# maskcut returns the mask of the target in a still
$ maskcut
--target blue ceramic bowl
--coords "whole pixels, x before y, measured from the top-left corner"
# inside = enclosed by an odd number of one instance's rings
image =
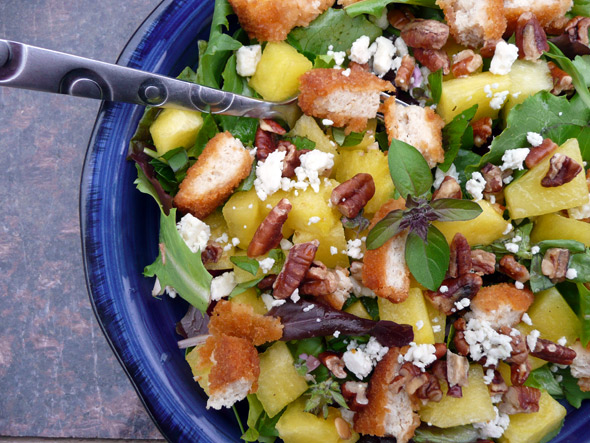
[[[206,411],[204,395],[193,380],[183,352],[178,350],[174,325],[185,313],[187,306],[182,300],[161,300],[151,297],[152,281],[142,277],[142,269],[157,257],[158,211],[152,198],[138,192],[133,184],[136,177],[135,166],[126,160],[127,147],[144,110],[140,106],[106,103],[100,110],[89,146],[82,177],[80,210],[83,250],[88,290],[97,318],[111,346],[152,418],[164,436],[170,441],[220,442],[239,441],[240,432],[232,412]],[[119,59],[119,64],[175,77],[186,66],[195,66],[198,58],[197,40],[207,38],[214,2],[210,0],[166,0],[152,13],[131,39]],[[571,442],[590,441],[583,431],[588,429],[589,403],[581,409],[570,411],[563,430],[555,442]]]

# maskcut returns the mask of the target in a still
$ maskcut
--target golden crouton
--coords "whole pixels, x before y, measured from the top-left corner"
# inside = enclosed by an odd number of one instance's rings
[[[258,379],[260,370],[258,353],[252,343],[245,339],[223,335],[211,335],[204,344],[198,348],[199,356],[197,367],[200,372],[206,372],[210,368],[207,391],[209,396],[207,403],[207,408],[221,409],[223,407],[229,408],[235,403],[245,398],[247,394],[256,392],[258,388]]]
[[[185,179],[181,182],[179,190],[174,199],[174,203],[181,211],[190,213],[201,220],[209,215],[229,197],[237,186],[250,174],[253,160],[248,150],[244,148],[240,140],[236,139],[228,132],[218,134],[209,141],[195,164],[188,169]]]
[[[462,0],[437,0],[436,3],[443,10],[446,21],[449,26],[451,34],[459,44],[473,48],[481,47],[486,41],[490,41],[502,38],[502,36],[506,28],[506,20],[504,16],[504,0],[476,0],[467,2]]]
[[[407,393],[405,389],[400,390],[396,383],[392,383],[398,374],[401,365],[398,361],[399,348],[391,348],[377,365],[369,383],[367,391],[368,404],[354,415],[354,430],[359,433],[383,437],[395,437],[398,443],[407,443],[414,435],[414,431],[420,424],[419,416],[414,412],[418,406],[415,401]]]
[[[404,231],[396,235],[379,248],[372,250],[367,250],[365,254],[362,275],[362,280],[364,285],[375,292],[379,296],[387,299],[394,303],[400,303],[407,299],[409,293],[410,279],[410,273],[405,261],[405,243],[408,232]],[[389,200],[380,208],[371,221],[370,229],[390,212],[397,209],[405,209],[405,200],[401,198],[396,200]]]
[[[250,37],[259,41],[284,41],[292,29],[299,26],[306,26],[317,17],[333,5],[334,0],[318,0],[314,1],[304,0],[228,0],[238,18],[241,25],[246,31]]]
[[[571,8],[574,1],[571,0],[504,0],[504,13],[507,20],[509,33],[512,33],[521,14],[525,12],[532,12],[538,20],[542,27],[546,27],[556,20],[565,17],[565,15]]]
[[[314,69],[300,76],[300,85],[299,106],[305,114],[319,118],[331,120],[336,127],[346,127],[346,133],[355,132],[361,132],[366,129],[368,120],[376,117],[380,103],[380,92],[396,90],[391,83],[381,79],[366,71],[358,65],[353,65],[348,72],[341,69]]]
[[[267,342],[279,340],[282,336],[283,326],[278,318],[270,316],[265,316],[254,313],[253,307],[249,305],[229,302],[230,301],[220,300],[215,307],[211,316],[208,327],[211,334],[216,335],[227,335],[246,339],[258,346]]]
[[[389,142],[395,139],[402,141],[411,145],[417,149],[423,155],[429,166],[431,168],[444,161],[444,150],[442,146],[442,129],[444,126],[444,120],[429,107],[423,108],[417,105],[403,106],[397,105],[394,96],[385,102],[383,106],[384,119]]]
[[[528,289],[517,289],[514,284],[508,283],[502,283],[481,288],[477,294],[472,300],[470,305],[474,316],[479,319],[488,321],[492,327],[497,328],[504,326],[512,327],[519,323],[524,313],[528,310],[534,299],[533,293]]]

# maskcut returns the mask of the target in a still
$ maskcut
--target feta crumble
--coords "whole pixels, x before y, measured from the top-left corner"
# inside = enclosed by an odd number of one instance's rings
[[[396,48],[391,40],[385,37],[381,36],[376,39],[376,50],[373,59],[373,70],[379,77],[383,77],[386,73],[390,71],[392,67],[393,59],[396,53]]]
[[[347,248],[345,252],[345,254],[354,259],[358,260],[362,259],[364,255],[361,250],[362,242],[360,239],[355,239],[353,240],[348,240],[347,244]]]
[[[566,346],[567,342],[567,338],[565,336],[558,339],[557,343],[562,346]]]
[[[576,269],[572,268],[568,268],[566,272],[566,277],[568,280],[572,280],[577,278],[578,274]]]
[[[484,178],[480,172],[473,172],[471,179],[467,181],[466,185],[466,189],[471,195],[475,201],[480,201],[483,197],[483,192],[486,186],[486,182]]]
[[[531,319],[528,313],[524,313],[521,320],[526,324],[530,326],[533,324]]]
[[[533,246],[531,249],[531,253],[534,254],[536,254],[540,252],[540,247],[538,246]]]
[[[466,342],[469,344],[471,357],[475,362],[486,356],[486,366],[495,366],[499,361],[507,358],[511,355],[512,349],[511,343],[512,339],[510,336],[498,333],[495,329],[493,329],[488,321],[475,318],[471,318],[467,323],[464,335]]]
[[[503,171],[510,169],[515,170],[523,170],[524,168],[523,164],[530,151],[530,148],[520,148],[508,150],[503,154],[502,158],[503,164],[499,167]]]
[[[316,193],[319,192],[319,188],[320,182],[319,175],[334,167],[334,155],[331,153],[327,153],[317,150],[313,150],[300,156],[301,165],[295,169],[295,173],[299,182],[308,181],[312,188]],[[282,174],[282,164],[279,173]]]
[[[487,369],[485,374],[483,378],[485,384],[487,385],[491,384],[494,378],[494,375],[495,373],[493,369]]]
[[[441,285],[439,289],[440,294],[441,293],[445,293],[448,292],[449,289],[448,286],[444,285]]]
[[[282,239],[280,243],[280,248],[283,250],[287,251],[291,249],[293,247],[293,243],[287,239]]]
[[[322,120],[322,124],[325,126],[331,126],[335,123],[331,120],[326,118]]]
[[[265,201],[267,197],[281,189],[281,184],[283,165],[283,163],[287,152],[275,151],[270,153],[264,162],[258,162],[256,168],[256,178],[254,181],[254,185],[256,193],[260,200]]]
[[[506,242],[508,243],[505,243],[505,247],[509,252],[513,253],[517,253],[519,250],[519,245],[515,243],[510,242]]]
[[[590,218],[590,194],[588,198],[588,203],[578,207],[572,208],[568,210],[568,213],[570,217],[571,218],[579,220],[583,219]]]
[[[259,260],[259,264],[261,269],[264,274],[267,274],[272,268],[275,262],[275,259],[269,257],[262,260]]]
[[[317,216],[313,216],[309,218],[308,222],[308,226],[312,225],[313,224],[319,223],[321,220],[321,218]]]
[[[436,348],[431,344],[422,344],[418,345],[414,342],[411,342],[408,350],[403,357],[405,362],[410,362],[419,368],[424,372],[426,367],[432,363],[437,359],[435,354]]]
[[[265,305],[267,309],[267,310],[271,310],[274,307],[283,305],[287,301],[285,300],[280,300],[276,299],[271,295],[267,293],[262,293],[261,298]]]
[[[189,213],[182,217],[176,226],[180,235],[193,254],[205,249],[209,240],[211,235],[210,228],[208,225],[192,215]]]
[[[506,100],[509,93],[509,90],[499,92],[495,93],[493,97],[490,101],[490,107],[495,110],[497,110],[501,109]]]
[[[388,352],[388,348],[383,346],[373,337],[371,337],[366,345],[358,345],[356,341],[352,341],[347,347],[347,351],[343,354],[342,358],[347,369],[351,371],[357,378],[362,379],[369,375],[374,367],[383,357]]]
[[[342,75],[346,77],[349,77],[351,73],[351,69],[350,68],[346,68],[348,69],[342,71]]]
[[[522,282],[518,281],[515,282],[515,287],[518,289],[524,289],[524,284]]]
[[[416,323],[416,330],[421,330],[424,326],[424,322],[422,320],[418,320]]]
[[[376,45],[371,45],[370,38],[365,35],[360,37],[352,44],[350,52],[350,60],[357,63],[362,64],[368,63],[371,58],[374,54],[376,50]]]
[[[332,255],[336,255],[338,253],[338,249],[336,247],[332,246],[330,248],[330,254]]]
[[[297,287],[291,295],[290,298],[291,299],[293,303],[297,303],[301,298],[299,294],[299,290]]]
[[[540,337],[540,332],[534,328],[526,338],[526,341],[530,351],[533,352],[536,346],[538,338]]]
[[[308,305],[303,308],[303,312],[308,312],[312,310],[315,306],[314,304],[310,304]]]
[[[455,306],[457,310],[458,311],[462,310],[470,306],[471,300],[468,298],[464,298],[454,303]]]
[[[400,37],[399,37],[395,39],[394,44],[395,47],[399,56],[402,57],[409,54],[408,46],[407,45],[404,40]],[[426,77],[428,76],[427,74]]]
[[[510,44],[502,40],[500,40],[496,46],[494,55],[490,65],[489,71],[497,75],[507,75],[511,71],[511,67],[518,57],[518,48],[515,44]]]
[[[333,57],[335,63],[335,67],[338,68],[344,63],[346,57],[346,53],[343,51],[336,51],[332,50],[334,49],[333,45],[330,45],[327,52],[327,55]]]
[[[478,430],[481,438],[483,439],[496,438],[500,438],[504,433],[508,427],[510,423],[510,419],[508,415],[500,412],[496,406],[494,406],[494,411],[496,415],[494,419],[488,422],[476,423],[473,424],[474,428]]]
[[[435,174],[435,179],[433,183],[434,189],[438,189],[446,177],[449,176],[453,178],[460,184],[461,182],[459,178],[459,175],[454,164],[451,164],[447,172],[444,172],[437,167]]]
[[[227,272],[219,276],[212,279],[210,288],[211,300],[218,300],[229,295],[237,285],[235,278],[235,274],[232,270],[231,272]]]
[[[529,144],[534,147],[541,145],[544,139],[543,138],[539,133],[531,132],[527,132],[527,140]]]
[[[249,46],[243,46],[239,48],[236,54],[236,70],[238,74],[243,77],[250,77],[254,75],[256,71],[257,66],[262,56],[262,52],[261,45],[253,45]]]
[[[433,325],[432,328],[433,332],[436,333],[440,332],[442,330],[440,325]]]

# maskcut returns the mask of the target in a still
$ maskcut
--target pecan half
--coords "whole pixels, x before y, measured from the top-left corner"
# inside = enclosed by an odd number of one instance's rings
[[[292,208],[292,206],[288,199],[281,199],[273,209],[269,213],[262,222],[255,233],[251,242],[248,247],[247,256],[251,258],[265,254],[272,249],[277,247],[282,239],[282,228]]]
[[[501,41],[501,39],[495,39],[491,40],[487,40],[485,41],[483,46],[480,50],[480,55],[485,58],[491,58],[494,56],[497,43]]]
[[[456,179],[450,176],[446,176],[443,180],[439,188],[433,193],[432,200],[444,198],[461,199],[462,197],[462,191],[460,186]]]
[[[351,410],[356,411],[360,410],[369,403],[368,399],[366,395],[368,384],[369,383],[352,381],[348,381],[341,385],[341,392]]]
[[[398,8],[389,10],[387,16],[388,20],[392,27],[401,30],[412,21],[416,19],[412,12],[408,7],[403,6]]]
[[[271,289],[277,277],[277,275],[272,274],[266,276],[257,284],[257,288],[261,290],[262,291],[267,291]]]
[[[590,18],[581,16],[576,16],[568,22],[565,29],[565,33],[568,35],[571,42],[576,42],[588,47],[590,46],[589,41],[589,37],[588,30],[590,26]]]
[[[434,344],[435,350],[435,356],[438,360],[439,359],[446,355],[448,349],[445,343],[436,343]]]
[[[576,357],[576,352],[572,349],[568,347],[560,345],[549,340],[538,338],[534,350],[531,350],[530,354],[545,361],[563,365],[570,365]]]
[[[483,282],[481,276],[473,273],[468,273],[455,278],[449,278],[443,281],[441,287],[446,287],[445,292],[437,291],[426,291],[425,294],[439,311],[443,312],[447,315],[451,315],[455,309],[455,302],[467,298],[472,299],[477,293],[481,287]]]
[[[201,257],[203,264],[213,263],[217,263],[223,254],[223,250],[219,244],[215,242],[210,242],[206,247],[202,253]]]
[[[283,165],[282,176],[284,177],[293,178],[295,175],[295,169],[301,165],[300,157],[304,154],[310,152],[310,150],[298,150],[295,145],[287,141],[283,140],[278,143],[276,151],[287,152],[283,161]]]
[[[473,272],[480,276],[493,274],[495,271],[496,257],[494,253],[489,252],[481,250],[472,250],[471,253],[472,266]]]
[[[549,66],[551,77],[552,75],[553,87],[551,93],[555,95],[559,95],[563,92],[569,92],[574,91],[573,79],[568,73],[561,69],[553,62],[549,61],[547,65]]]
[[[447,378],[449,386],[459,385],[460,386],[466,386],[468,382],[469,363],[466,357],[447,351],[447,372]]]
[[[440,50],[446,43],[449,35],[449,27],[445,24],[436,20],[422,19],[415,19],[403,27],[400,35],[407,45],[413,48],[432,49]]]
[[[308,270],[306,274],[300,289],[301,293],[314,296],[319,296],[333,293],[337,288],[337,279],[334,273],[329,270],[321,261],[314,261]]]
[[[447,54],[444,50],[430,49],[414,48],[414,56],[420,63],[428,68],[431,72],[435,72],[442,69],[444,75],[448,75],[450,71],[450,65],[449,58]]]
[[[462,398],[462,387],[458,385],[450,386],[447,392],[447,396],[457,398]]]
[[[437,402],[441,401],[443,397],[443,392],[442,392],[438,378],[432,374],[428,373],[425,373],[426,381],[417,389],[415,393],[418,398],[430,401]]]
[[[469,123],[473,129],[474,142],[475,146],[479,147],[483,146],[492,135],[492,119],[489,117],[485,117]]]
[[[267,158],[270,153],[274,152],[277,148],[278,138],[276,134],[272,132],[264,131],[260,126],[257,130],[255,135],[256,157],[258,161],[263,161]]]
[[[542,143],[538,146],[531,148],[525,160],[525,165],[530,169],[541,162],[542,160],[557,149],[558,145],[548,138],[545,138]]]
[[[534,61],[538,60],[544,52],[549,51],[549,46],[547,42],[547,37],[536,16],[530,12],[524,12],[518,19],[515,32],[515,43],[519,50],[518,55],[519,59]]]
[[[564,16],[556,18],[548,24],[543,27],[547,35],[559,35],[565,32],[566,27],[569,22],[568,18]]]
[[[502,401],[498,408],[500,412],[507,414],[526,413],[538,412],[539,408],[539,402],[541,393],[540,389],[522,386],[510,386],[507,391],[503,396]]]
[[[570,182],[581,172],[583,171],[583,167],[569,156],[557,153],[550,158],[550,167],[547,173],[540,183],[544,187],[557,187]]]
[[[284,135],[287,131],[278,123],[273,120],[269,119],[260,119],[259,126],[263,131],[274,133],[280,135]]]
[[[467,49],[453,55],[452,60],[451,71],[454,77],[457,78],[465,77],[475,72],[483,65],[483,61],[481,55],[477,54],[471,49]]]
[[[486,182],[484,192],[489,193],[496,193],[501,191],[503,187],[502,172],[498,166],[488,163],[482,168],[481,172]]]
[[[455,278],[471,272],[472,268],[471,254],[471,250],[466,238],[460,233],[456,233],[450,245],[450,255],[449,268],[447,274],[448,277]]]
[[[304,278],[314,258],[319,245],[319,241],[315,240],[311,242],[294,245],[290,250],[283,268],[279,274],[273,286],[273,294],[276,299],[286,299],[297,289]]]
[[[343,379],[347,377],[347,374],[345,370],[345,363],[339,355],[334,352],[327,351],[319,354],[318,358],[320,361],[336,378]]]
[[[375,184],[372,176],[367,173],[359,173],[350,179],[339,185],[333,189],[330,200],[332,205],[336,206],[345,217],[352,218],[356,217],[368,202],[375,195]]]
[[[463,356],[467,356],[469,354],[470,348],[469,344],[465,341],[464,332],[466,328],[466,323],[464,319],[460,316],[453,324],[455,330],[455,334],[453,338],[453,342],[458,353]]]
[[[513,279],[522,283],[526,282],[530,279],[530,275],[528,269],[523,265],[517,262],[513,255],[506,255],[499,261],[499,271],[507,275]]]
[[[551,248],[546,251],[541,264],[541,270],[543,274],[549,278],[555,283],[564,281],[568,267],[570,254],[569,250],[560,248]]]
[[[447,381],[447,368],[446,361],[440,360],[436,360],[432,365],[432,369],[431,367],[432,372],[435,376],[441,380]]]
[[[426,373],[422,372],[421,369],[409,362],[405,362],[399,369],[399,375],[394,379],[393,383],[396,383],[396,385],[403,386],[409,395],[413,395],[419,388],[425,384],[428,380]]]
[[[491,395],[500,395],[506,392],[508,388],[501,374],[498,370],[494,370],[494,376],[490,385],[489,386],[489,390]]]
[[[407,54],[402,57],[401,65],[398,70],[394,81],[396,86],[404,91],[408,91],[410,87],[411,81],[415,66],[415,58]]]
[[[512,346],[511,356],[505,362],[510,363],[511,373],[511,381],[513,385],[522,386],[525,382],[530,374],[531,368],[528,356],[528,349],[526,343],[521,334],[511,335],[511,328],[504,326],[500,330],[500,332],[511,337],[511,348]]]

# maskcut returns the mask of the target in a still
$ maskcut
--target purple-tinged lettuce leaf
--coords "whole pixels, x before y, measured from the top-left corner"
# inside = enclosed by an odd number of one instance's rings
[[[176,325],[176,332],[184,338],[189,338],[199,336],[208,333],[208,321],[209,317],[205,315],[193,306],[189,306],[189,308],[184,316]]]
[[[155,169],[149,162],[153,159],[143,152],[133,152],[129,157],[135,161],[138,174],[138,177],[134,183],[139,191],[152,196],[160,206],[161,210],[167,215],[169,214],[171,209],[173,206],[173,199],[163,188],[161,184],[156,177]]]

